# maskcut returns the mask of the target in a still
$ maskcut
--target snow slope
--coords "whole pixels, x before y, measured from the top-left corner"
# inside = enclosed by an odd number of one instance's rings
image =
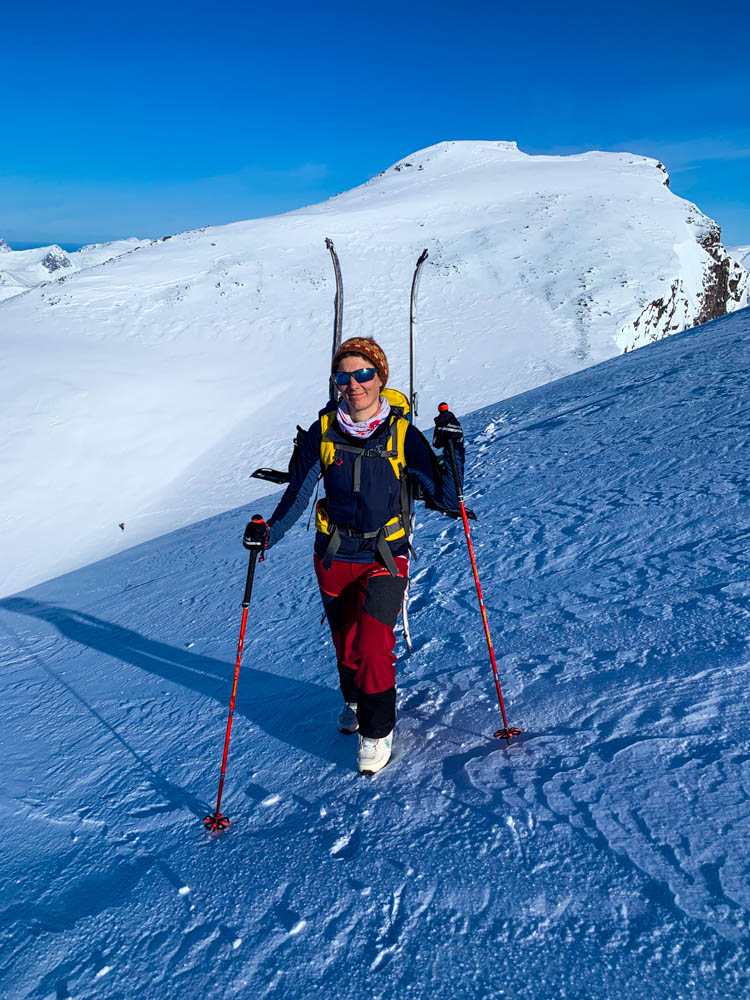
[[[746,268],[750,265],[750,245],[743,245],[734,247],[728,248],[728,253],[739,263]]]
[[[731,283],[739,304],[749,275],[734,263],[730,276],[715,242],[718,229],[692,205],[670,194],[661,164],[628,154],[590,153],[569,157],[527,156],[511,142],[442,143],[399,163],[365,185],[314,207],[276,217],[181,234],[0,303],[0,321],[6,365],[0,369],[0,412],[11,433],[0,443],[0,511],[6,526],[0,573],[0,593],[7,593],[238,504],[266,489],[247,477],[250,468],[287,461],[296,423],[309,420],[314,401],[325,401],[334,283],[323,237],[335,239],[345,280],[345,333],[376,335],[390,356],[393,385],[406,384],[408,299],[413,266],[423,246],[431,251],[421,279],[419,369],[423,420],[428,421],[443,396],[463,412],[531,388],[711,315]]]
[[[0,301],[20,294],[43,283],[110,260],[123,254],[147,245],[152,241],[133,238],[85,246],[74,252],[67,252],[57,245],[53,245],[21,251],[13,251],[4,240],[0,239]]]
[[[223,801],[234,828],[214,840],[200,826],[215,796],[246,564],[239,538],[251,511],[271,512],[273,497],[204,521],[0,602],[2,724],[0,993],[9,1000],[70,997],[154,1000],[211,993],[224,997],[485,1000],[746,998],[750,984],[748,654],[750,422],[750,311],[745,311],[473,413],[467,418],[469,502],[478,512],[474,541],[510,716],[525,734],[510,750],[491,738],[498,714],[461,528],[435,515],[421,514],[412,589],[413,654],[401,663],[396,760],[372,780],[354,773],[354,741],[335,732],[335,668],[311,574],[311,538],[300,523],[258,569]]]

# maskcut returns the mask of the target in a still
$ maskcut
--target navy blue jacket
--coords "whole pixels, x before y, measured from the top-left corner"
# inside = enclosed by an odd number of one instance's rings
[[[355,454],[344,452],[326,472],[324,479],[327,513],[331,523],[362,532],[375,532],[400,511],[400,486],[389,462],[381,458],[364,458],[361,463],[361,485],[359,493],[354,493],[352,483]],[[319,418],[310,426],[293,458],[289,485],[268,522],[270,529],[269,547],[277,543],[305,511],[320,475],[321,424]],[[405,436],[404,449],[408,477],[421,488],[422,495],[438,507],[456,511],[458,503],[453,476],[447,462],[438,459],[424,435],[410,423]],[[375,540],[343,535],[336,559],[351,562],[369,562],[376,559]],[[335,440],[368,451],[385,447],[389,430],[388,420],[367,439],[347,436],[335,419],[328,434]],[[409,540],[404,537],[388,543],[394,556],[407,554]],[[330,536],[316,531],[315,552],[322,557],[327,547]],[[459,474],[463,475],[464,449],[462,443],[455,448]]]

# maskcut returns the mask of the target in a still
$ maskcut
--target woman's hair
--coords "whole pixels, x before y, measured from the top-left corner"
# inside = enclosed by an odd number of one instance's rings
[[[346,358],[353,357],[359,357],[366,361],[370,360],[369,358],[357,351],[347,351],[341,354],[337,354],[336,359],[337,368],[340,362]]]

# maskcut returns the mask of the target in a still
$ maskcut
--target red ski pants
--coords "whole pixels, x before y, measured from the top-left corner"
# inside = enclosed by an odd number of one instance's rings
[[[395,557],[399,575],[394,578],[381,563],[357,563],[334,560],[329,569],[323,567],[321,558],[316,555],[314,565],[337,656],[342,693],[347,701],[356,702],[360,733],[371,738],[379,738],[388,734],[395,723],[396,686],[395,627],[408,580],[409,561],[407,556]]]

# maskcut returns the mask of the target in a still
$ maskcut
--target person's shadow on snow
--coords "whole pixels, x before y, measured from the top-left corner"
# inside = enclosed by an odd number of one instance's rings
[[[130,629],[108,622],[85,613],[22,597],[0,599],[0,609],[37,618],[50,624],[68,639],[169,681],[186,687],[228,708],[234,671],[234,663],[190,652],[144,636]],[[246,646],[240,674],[235,710],[273,738],[332,763],[342,763],[350,757],[351,749],[343,739],[337,739],[334,718],[337,694],[332,688],[256,669],[248,664],[248,651]],[[320,739],[321,725],[331,731],[331,740]],[[215,727],[215,717],[209,723]]]

